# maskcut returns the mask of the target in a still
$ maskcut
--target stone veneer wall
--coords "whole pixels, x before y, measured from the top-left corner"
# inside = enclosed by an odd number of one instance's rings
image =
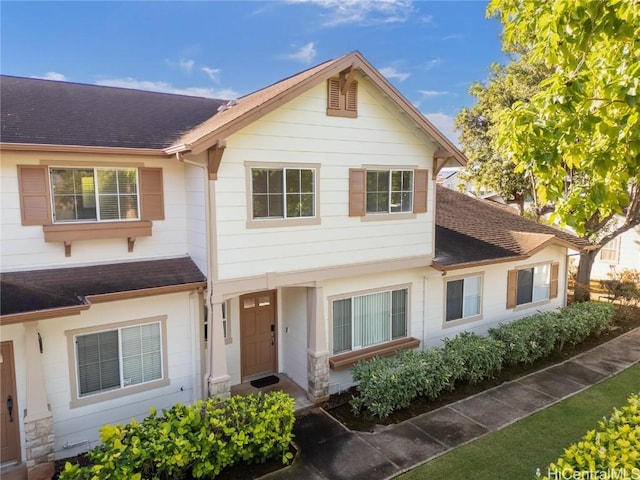
[[[25,420],[26,461],[29,480],[48,480],[54,475],[54,462],[55,440],[53,419],[51,415],[30,422],[26,417]]]
[[[307,372],[308,378],[308,390],[307,395],[313,402],[317,403],[325,401],[329,396],[329,353],[316,356],[310,352],[308,352],[308,368]]]

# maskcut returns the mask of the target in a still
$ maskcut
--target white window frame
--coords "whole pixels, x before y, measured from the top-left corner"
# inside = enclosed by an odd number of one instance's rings
[[[411,285],[401,285],[388,288],[364,291],[330,298],[331,312],[331,337],[332,341],[331,350],[331,355],[337,355],[385,344],[401,338],[406,338],[410,336]],[[391,297],[389,300],[389,325],[388,338],[379,342],[365,345],[356,344],[355,336],[354,307],[354,299],[359,298],[377,295],[382,293],[388,293]],[[335,326],[334,311],[334,303],[342,300],[351,300],[350,329],[351,327],[351,343],[350,348],[335,352],[334,335],[333,331]],[[406,295],[405,316],[404,320],[405,324],[405,330],[404,335],[393,337],[393,307],[392,303],[393,293],[398,291],[406,291]]]
[[[551,284],[551,263],[545,263],[529,267],[518,269],[518,280],[516,294],[516,308],[548,301],[550,300]],[[531,301],[527,302],[519,303],[518,299],[520,288],[520,271],[532,270],[533,276],[531,295]],[[544,296],[536,295],[536,292],[540,292],[542,290],[546,290],[546,295]]]
[[[365,215],[393,215],[413,213],[414,190],[415,174],[414,169],[404,168],[398,169],[376,168],[367,168],[366,173],[365,186],[366,184],[365,195]],[[387,173],[388,177],[387,202],[387,209],[384,211],[370,211],[369,206],[369,173],[374,173],[378,174],[383,173]],[[401,174],[406,173],[411,173],[411,187],[409,190],[403,189],[397,190],[393,190],[392,185],[393,173],[397,173]],[[393,210],[392,201],[392,197],[394,193],[402,194],[404,193],[409,195],[409,204],[408,209],[402,209],[402,205],[400,210]],[[378,193],[384,192],[381,189]]]
[[[475,274],[453,277],[445,281],[444,301],[444,323],[448,325],[455,323],[459,323],[463,321],[478,320],[482,318],[484,279],[484,275],[481,273]],[[457,318],[447,319],[448,314],[447,310],[448,298],[448,292],[449,284],[458,281],[463,281],[462,300],[462,316]],[[473,296],[478,298],[478,313],[468,313],[466,306],[467,304],[466,299],[472,297],[465,294],[467,280],[472,280],[473,279],[478,279],[479,285],[478,294]]]
[[[133,167],[105,167],[83,166],[66,166],[52,165],[48,167],[48,179],[50,188],[52,220],[54,224],[92,223],[109,222],[117,222],[138,221],[141,219],[140,190],[140,176],[137,168]],[[55,187],[52,176],[54,170],[93,170],[93,184],[94,190],[92,195],[96,213],[95,218],[62,220],[57,218],[55,197],[56,199]],[[136,189],[135,193],[136,201],[136,217],[123,216],[120,212],[120,218],[101,218],[100,199],[101,196],[111,196],[120,197],[122,193],[110,194],[101,194],[99,190],[98,171],[119,171],[130,170],[135,171],[136,177]]]
[[[263,195],[270,196],[269,191],[265,194],[253,192],[253,181],[252,182],[251,198],[252,200],[252,220],[259,220],[284,219],[314,218],[316,215],[316,204],[315,200],[316,196],[315,185],[316,173],[315,168],[295,167],[251,167],[251,178],[253,179],[253,172],[257,170],[280,172],[282,173],[282,193],[277,194],[282,196],[282,216],[257,216],[253,210],[253,203],[255,195]],[[295,192],[288,192],[287,183],[287,173],[295,171],[300,172],[305,171],[310,171],[313,176],[312,180],[313,190],[311,193],[299,191]],[[313,215],[301,215],[289,216],[287,209],[287,204],[288,196],[293,194],[306,195],[310,195],[312,199]]]
[[[600,261],[614,265],[619,265],[620,254],[621,240],[619,235],[609,242],[602,247],[600,251]]]
[[[109,325],[104,325],[66,331],[70,375],[71,395],[70,407],[74,408],[117,398],[169,385],[167,347],[166,316],[143,319],[116,323]],[[79,363],[77,355],[76,340],[79,337],[97,334],[112,331],[118,331],[118,356],[120,385],[109,389],[81,394],[80,389],[80,382]],[[159,378],[133,384],[127,385],[123,376],[123,367],[121,343],[122,342],[121,331],[128,328],[146,326],[144,325],[158,324],[160,337],[160,357],[161,365]]]

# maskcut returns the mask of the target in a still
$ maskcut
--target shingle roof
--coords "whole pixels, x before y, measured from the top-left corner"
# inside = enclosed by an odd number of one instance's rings
[[[179,137],[217,113],[218,107],[227,102],[222,100],[111,87],[8,76],[2,75],[0,79],[0,90],[1,120],[0,141],[8,143],[161,149],[169,146]]]
[[[133,262],[90,266],[4,273],[0,274],[0,315],[6,315],[82,305],[86,303],[85,296],[100,295],[198,283],[207,281],[205,277],[189,257]]]
[[[447,267],[484,262],[505,260],[509,258],[522,258],[530,256],[540,248],[550,243],[560,243],[579,250],[589,245],[587,241],[571,234],[547,225],[540,224],[519,215],[510,207],[485,200],[473,198],[438,185],[436,193],[436,244],[434,262],[440,266]]]

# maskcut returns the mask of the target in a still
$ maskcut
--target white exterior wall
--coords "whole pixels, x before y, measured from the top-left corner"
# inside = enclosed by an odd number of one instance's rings
[[[139,156],[49,153],[43,152],[14,152],[2,151],[0,186],[0,216],[2,220],[0,264],[3,271],[31,270],[36,268],[63,267],[182,256],[188,253],[186,204],[185,199],[185,181],[182,164],[172,158],[160,158]],[[78,241],[72,242],[71,257],[66,257],[63,242],[45,243],[42,226],[22,226],[21,222],[17,165],[38,165],[41,160],[54,161],[62,167],[66,161],[81,162],[107,162],[111,164],[138,165],[163,168],[165,220],[153,222],[152,237],[137,237],[133,252],[128,252],[126,238]]]
[[[285,373],[303,388],[307,388],[307,303],[307,289],[303,287],[284,288],[279,291],[280,320],[278,324],[279,347],[279,370]]]
[[[489,328],[523,317],[532,315],[538,312],[554,310],[566,305],[567,277],[567,263],[566,248],[555,246],[546,248],[525,260],[450,271],[443,277],[440,272],[433,270],[429,277],[427,288],[427,305],[426,309],[427,321],[426,339],[423,346],[430,347],[440,345],[445,336],[451,338],[463,331],[472,331],[479,334],[485,334]],[[507,287],[507,270],[551,262],[559,262],[558,285],[558,297],[545,302],[522,306],[512,309],[506,309]],[[482,299],[481,307],[482,315],[481,320],[471,321],[459,320],[445,323],[446,292],[445,287],[448,278],[463,276],[471,276],[483,274]]]
[[[206,245],[207,237],[206,233],[205,190],[205,169],[187,164],[184,165],[185,188],[187,239],[189,255],[202,272],[207,276],[207,256]]]
[[[79,315],[39,321],[38,330],[42,338],[43,350],[41,358],[28,361],[42,361],[47,395],[54,422],[56,458],[65,458],[87,450],[98,444],[99,430],[104,424],[127,423],[134,417],[141,421],[148,413],[150,408],[168,408],[179,402],[188,404],[201,397],[200,372],[198,353],[198,334],[192,314],[194,302],[198,301],[197,294],[178,293],[159,297],[152,297],[100,304],[96,304]],[[93,326],[104,326],[108,329],[110,323],[147,318],[166,315],[167,337],[166,341],[168,364],[164,367],[170,382],[168,386],[75,408],[70,408],[71,391],[66,331]],[[25,358],[25,340],[23,324],[2,326],[1,336],[3,341],[13,340],[16,369],[22,458],[26,459],[23,412],[26,407]],[[72,444],[79,442],[75,448],[64,448],[64,444]]]
[[[619,255],[617,261],[603,261],[599,252],[593,264],[591,277],[595,279],[607,279],[609,274],[614,270],[619,273],[622,269],[633,269],[640,270],[640,226],[625,232],[619,236],[620,242]]]
[[[217,265],[219,279],[243,278],[273,272],[309,269],[396,258],[428,255],[433,253],[434,184],[430,174],[428,212],[413,219],[381,221],[362,221],[361,217],[348,217],[348,194],[349,168],[371,165],[431,169],[435,146],[413,126],[364,79],[359,79],[359,107],[357,119],[326,116],[326,85],[322,83],[228,138],[216,184]],[[245,162],[314,163],[321,165],[319,172],[320,225],[261,228],[247,228],[249,187]]]

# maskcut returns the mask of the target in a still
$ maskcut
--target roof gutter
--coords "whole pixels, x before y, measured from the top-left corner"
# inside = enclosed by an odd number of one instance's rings
[[[74,315],[78,315],[91,307],[91,303],[86,299],[82,299],[83,304],[74,306],[48,309],[24,312],[0,316],[0,326],[27,322],[69,316]]]
[[[166,152],[161,149],[118,147],[70,145],[43,144],[21,143],[14,143],[0,142],[0,150],[11,151],[43,152],[78,153],[104,154],[111,155],[121,155],[125,154],[129,155],[152,156],[166,156]]]

